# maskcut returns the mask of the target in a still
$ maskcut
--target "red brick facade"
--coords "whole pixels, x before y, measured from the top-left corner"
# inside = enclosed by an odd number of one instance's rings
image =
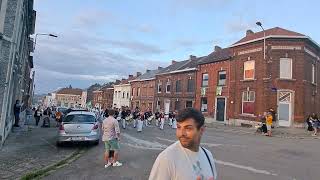
[[[114,89],[111,87],[102,87],[102,88],[96,91],[93,91],[93,99],[92,103],[93,107],[102,108],[100,109],[112,108],[113,106],[113,97]]]
[[[197,76],[196,85],[197,83],[196,95],[196,99],[195,106],[196,108],[201,110],[201,100],[206,98],[207,102],[207,110],[202,113],[207,117],[216,118],[216,98],[221,98],[225,99],[226,106],[230,95],[229,88],[229,82],[230,76],[229,78],[230,70],[230,60],[224,60],[226,61],[221,61],[214,63],[207,64],[203,64],[198,66]],[[218,80],[219,72],[220,72],[225,70],[226,74],[226,80],[224,84],[225,85],[218,85]],[[202,86],[202,75],[204,74],[208,74],[208,86]],[[224,108],[227,110],[225,119],[227,119],[229,111],[228,107]],[[218,88],[222,88],[222,89],[221,93],[217,92]]]
[[[263,41],[243,45],[231,48],[234,55],[231,65],[231,79],[230,83],[231,91],[230,101],[235,102],[229,106],[229,110],[231,111],[230,118],[239,119],[257,120],[259,115],[261,115],[270,108],[273,108],[279,111],[279,106],[278,102],[282,92],[283,91],[291,92],[291,105],[292,121],[290,125],[297,123],[303,123],[306,118],[306,116],[313,112],[319,112],[319,96],[318,92],[319,88],[316,84],[311,84],[312,70],[312,64],[314,64],[316,68],[316,81],[320,78],[319,63],[316,57],[311,56],[306,52],[305,47],[319,56],[319,49],[316,51],[308,40],[294,39],[266,39],[266,60],[264,60],[263,53]],[[254,113],[250,115],[242,113],[242,93],[247,90],[255,92]],[[292,59],[292,78],[288,79],[284,79],[280,78],[280,58],[287,58]],[[255,71],[253,80],[244,81],[244,62],[250,60],[255,60]],[[250,50],[254,50],[255,49],[260,51],[245,54],[241,53]]]
[[[154,99],[155,104],[154,108],[158,110],[164,110],[165,112],[165,105],[166,103],[170,104],[170,106],[169,110],[179,110],[184,108],[188,106],[190,107],[194,107],[195,99],[195,87],[194,85],[193,90],[191,89],[189,93],[188,90],[188,81],[193,81],[195,86],[195,83],[196,75],[195,71],[186,71],[188,72],[184,72],[171,74],[156,75],[155,101]],[[179,92],[177,92],[176,83],[179,79],[181,84]],[[166,92],[166,89],[167,83],[170,84],[170,92]],[[158,92],[158,87],[160,86],[161,88],[161,92]]]
[[[139,107],[141,111],[144,111],[148,109],[146,108],[150,108],[153,112],[154,102],[155,84],[155,80],[153,79],[154,80],[136,81],[132,81],[131,84],[131,104],[130,108],[132,108]]]

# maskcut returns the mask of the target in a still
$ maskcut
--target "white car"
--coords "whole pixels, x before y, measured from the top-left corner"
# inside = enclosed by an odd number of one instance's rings
[[[75,111],[68,113],[63,119],[58,131],[57,145],[60,145],[65,142],[82,142],[80,141],[88,142],[92,142],[96,145],[99,144],[100,140],[100,130],[101,132],[100,123],[95,114],[91,112],[81,111]]]

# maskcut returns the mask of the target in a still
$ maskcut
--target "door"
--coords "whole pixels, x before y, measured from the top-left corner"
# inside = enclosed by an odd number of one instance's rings
[[[289,91],[280,91],[278,94],[278,112],[279,126],[283,126],[288,127],[291,125],[292,117],[292,107],[293,97],[293,93]]]
[[[169,114],[170,108],[170,100],[165,100],[164,108],[164,112],[165,114]]]
[[[224,121],[225,119],[225,98],[217,98],[216,104],[217,102],[216,111],[216,120],[219,121]]]

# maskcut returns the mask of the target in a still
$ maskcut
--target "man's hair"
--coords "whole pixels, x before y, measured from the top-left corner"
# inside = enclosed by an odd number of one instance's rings
[[[182,122],[188,119],[192,119],[194,120],[196,124],[198,129],[204,125],[205,118],[204,118],[203,114],[199,111],[193,108],[187,108],[182,110],[181,110],[178,115],[177,118],[177,122]]]
[[[110,109],[109,111],[108,109],[108,114],[109,116],[113,116],[115,114],[115,110],[114,109]]]

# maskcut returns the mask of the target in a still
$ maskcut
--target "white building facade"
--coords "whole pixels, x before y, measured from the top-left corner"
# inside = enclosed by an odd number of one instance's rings
[[[114,85],[114,86],[113,107],[120,108],[124,106],[130,106],[131,92],[131,87],[130,83],[122,83],[124,84]]]

